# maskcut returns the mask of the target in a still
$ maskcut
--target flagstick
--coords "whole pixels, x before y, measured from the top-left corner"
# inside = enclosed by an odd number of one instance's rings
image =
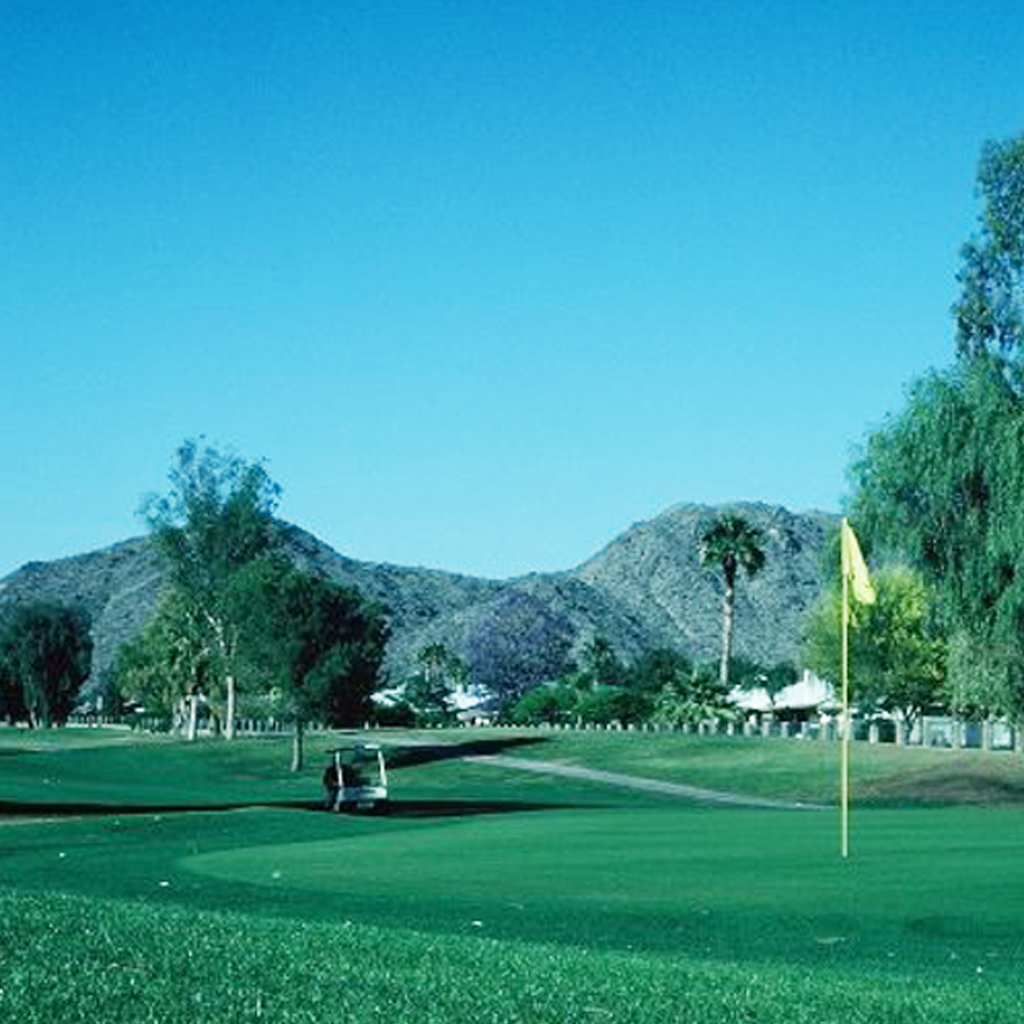
[[[841,758],[841,855],[845,860],[849,853],[849,747],[851,726],[849,700],[849,576],[845,563],[842,568],[842,717]]]

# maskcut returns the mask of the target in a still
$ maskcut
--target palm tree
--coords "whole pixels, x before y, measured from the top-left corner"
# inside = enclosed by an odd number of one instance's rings
[[[734,620],[735,584],[737,569],[742,567],[749,578],[755,575],[764,567],[765,555],[762,547],[763,533],[742,517],[729,513],[721,513],[705,527],[700,539],[700,557],[702,564],[712,563],[721,566],[725,582],[723,605],[722,650],[720,669],[720,682],[727,687],[729,683],[729,669],[732,655]]]

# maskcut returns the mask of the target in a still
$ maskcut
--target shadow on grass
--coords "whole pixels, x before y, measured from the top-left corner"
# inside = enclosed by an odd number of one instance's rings
[[[0,825],[4,819],[52,819],[197,813],[211,813],[262,809],[287,809],[314,812],[326,815],[384,817],[401,819],[458,817],[572,809],[569,804],[516,801],[453,800],[392,800],[384,807],[369,811],[328,812],[320,800],[290,801],[249,801],[199,804],[101,804],[75,802],[57,803],[0,801]]]
[[[251,800],[218,803],[174,804],[119,804],[76,802],[32,802],[0,801],[0,819],[29,817],[52,818],[128,815],[152,815],[178,813],[217,812],[255,809],[260,807],[305,810],[323,810],[322,802],[309,800],[301,801],[271,801]]]
[[[115,803],[79,801],[32,801],[0,800],[0,823],[5,818],[61,818],[233,811],[260,808],[288,809],[325,812],[322,799],[311,798],[303,800],[266,800],[256,799],[181,803],[137,802]],[[388,769],[398,769],[456,760],[467,757],[492,755],[546,741],[544,737],[521,736],[479,739],[458,743],[398,743],[386,751]],[[453,817],[546,810],[566,809],[567,804],[495,800],[491,801],[452,799],[448,800],[390,800],[386,809],[376,813],[399,818]]]
[[[573,806],[566,804],[517,801],[433,800],[390,801],[387,809],[381,813],[393,818],[414,818],[455,817],[545,811],[570,810]]]
[[[510,750],[547,742],[546,737],[534,736],[523,736],[480,739],[453,744],[443,743],[432,744],[427,742],[404,745],[400,743],[386,750],[386,760],[389,768],[404,768],[474,756],[484,756],[501,754]]]

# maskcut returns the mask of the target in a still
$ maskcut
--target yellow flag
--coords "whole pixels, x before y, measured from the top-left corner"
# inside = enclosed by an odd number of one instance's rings
[[[845,517],[842,521],[841,532],[842,569],[844,577],[849,581],[853,596],[859,603],[870,604],[875,603],[876,595],[855,534]]]

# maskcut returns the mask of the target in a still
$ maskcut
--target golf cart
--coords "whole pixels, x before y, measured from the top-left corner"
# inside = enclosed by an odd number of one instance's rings
[[[388,800],[386,767],[381,747],[376,744],[355,742],[350,744],[328,751],[329,760],[323,775],[326,808],[335,811],[346,810],[373,811],[385,808]]]

